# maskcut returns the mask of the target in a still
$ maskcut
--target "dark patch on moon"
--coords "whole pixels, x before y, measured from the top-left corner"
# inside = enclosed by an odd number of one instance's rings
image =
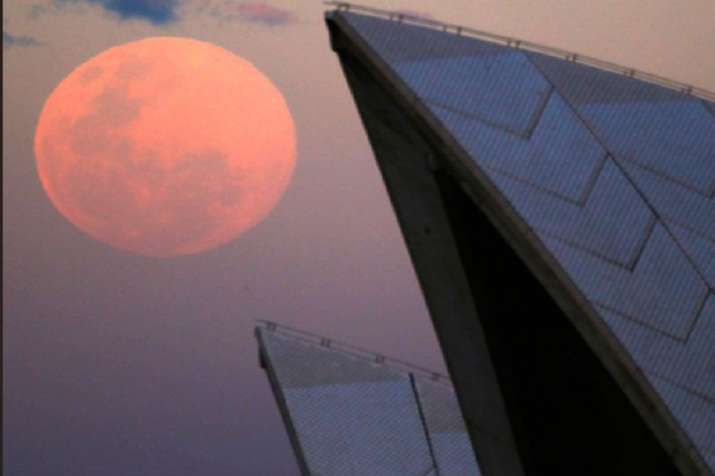
[[[133,146],[128,140],[114,142],[106,153],[92,161],[84,161],[73,168],[66,177],[65,189],[72,191],[71,202],[78,208],[103,224],[102,238],[110,242],[112,237],[128,237],[134,231],[138,235],[133,239],[139,248],[153,254],[164,254],[196,242],[221,227],[223,218],[211,210],[218,204],[228,207],[238,205],[243,195],[242,181],[230,174],[225,155],[213,150],[192,154],[180,161],[173,170],[165,171],[159,159],[148,153],[143,160],[129,160],[136,152],[132,150]],[[153,198],[164,197],[159,201],[151,199],[145,205],[137,197],[137,188],[149,189]]]
[[[153,63],[141,58],[138,54],[132,54],[123,60],[120,64],[115,74],[117,80],[125,84],[131,81],[147,77],[151,72],[155,65]]]
[[[128,98],[126,85],[117,87],[108,87],[92,101],[94,110],[76,120],[73,125],[70,135],[72,148],[82,160],[96,160],[100,155],[115,151],[111,150],[121,145],[116,144],[117,137],[121,136],[121,129],[132,123],[138,118],[142,104],[141,100]]]
[[[200,153],[188,154],[181,162],[176,172],[187,173],[191,176],[194,187],[199,193],[205,196],[211,195],[211,203],[219,202],[223,205],[228,207],[236,205],[240,200],[242,195],[241,191],[243,187],[239,182],[239,178],[231,177],[226,155],[216,150],[208,150]]]

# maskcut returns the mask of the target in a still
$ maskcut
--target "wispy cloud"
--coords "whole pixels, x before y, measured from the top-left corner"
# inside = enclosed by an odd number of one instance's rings
[[[180,7],[184,0],[55,0],[55,4],[60,6],[70,4],[84,3],[98,5],[102,7],[106,10],[118,16],[121,20],[138,19],[145,20],[157,25],[164,25],[178,20],[178,12]]]
[[[45,15],[48,11],[48,6],[41,4],[32,4],[27,7],[28,16],[32,19],[36,19],[43,15]]]
[[[295,23],[299,20],[293,11],[273,5],[264,1],[214,0],[44,0],[48,3],[36,2],[28,6],[28,14],[32,19],[48,13],[54,10],[72,5],[96,5],[111,13],[120,20],[140,19],[159,26],[166,25],[179,20],[197,15],[208,15],[221,22],[231,22],[238,21],[270,27],[280,27]]]
[[[215,2],[205,2],[208,4],[205,8],[212,16],[222,21],[242,21],[270,27],[276,27],[288,25],[297,21],[295,14],[289,10],[277,7],[265,2],[240,2],[226,0]]]
[[[16,36],[6,32],[7,31],[3,31],[3,49],[11,47],[25,47],[38,46],[42,43],[31,37],[25,36]]]
[[[282,26],[294,22],[295,18],[292,12],[272,6],[266,3],[256,3],[243,3],[235,6],[236,12],[240,18],[246,21],[262,24],[269,26]]]

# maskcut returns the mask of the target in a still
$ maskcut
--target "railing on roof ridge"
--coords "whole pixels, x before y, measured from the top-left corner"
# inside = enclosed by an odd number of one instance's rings
[[[611,62],[605,61],[556,48],[541,45],[531,42],[508,37],[458,25],[450,24],[404,12],[385,10],[341,1],[329,0],[323,4],[334,7],[339,11],[355,11],[389,19],[395,21],[422,26],[455,34],[473,37],[500,44],[513,48],[536,52],[601,69],[662,86],[679,92],[683,94],[715,102],[715,92],[710,91],[656,75],[621,66]]]
[[[449,377],[443,374],[429,370],[407,362],[363,349],[359,347],[329,339],[315,334],[271,321],[260,319],[256,321],[257,326],[272,332],[283,334],[307,343],[338,351],[349,355],[398,372],[412,374],[430,380],[434,382],[452,387],[451,381]]]

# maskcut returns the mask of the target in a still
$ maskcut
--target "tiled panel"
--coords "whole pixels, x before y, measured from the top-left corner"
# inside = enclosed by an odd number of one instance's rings
[[[710,239],[715,239],[715,200],[693,192],[689,189],[635,164],[624,160],[620,165],[646,200],[658,212],[659,216],[683,226]]]
[[[637,364],[644,370],[647,377],[687,432],[690,437],[708,459],[715,451],[715,345],[715,295],[710,294],[698,319],[685,340],[678,340],[662,335],[636,323],[603,309],[599,309],[610,328],[630,351]]]
[[[418,378],[415,382],[419,399],[440,475],[479,475],[480,473],[462,417],[456,397],[453,390],[445,385]]]
[[[715,119],[712,103],[619,75],[535,54],[529,54],[535,64],[567,99],[573,103],[578,114],[618,162],[639,192],[659,216],[665,219],[665,224],[711,287],[714,281],[715,258],[713,249],[715,238]]]
[[[709,238],[691,231],[683,227],[672,222],[667,222],[669,228],[678,242],[684,249],[687,254],[692,257],[694,264],[699,270],[711,288],[715,290],[715,238]]]
[[[657,223],[633,271],[626,270],[572,247],[557,239],[545,237],[544,242],[588,298],[596,304],[678,339],[685,339],[701,311],[708,289],[686,257],[661,225]]]
[[[442,58],[466,56],[486,55],[508,51],[505,47],[494,44],[474,41],[470,38],[446,35],[442,32],[411,25],[396,23],[385,19],[355,14],[347,12],[341,14],[373,48],[379,50],[381,57],[390,62],[418,60],[429,58]]]
[[[583,104],[577,108],[616,159],[633,161],[661,176],[690,188],[694,192],[711,198],[715,192],[715,120],[699,100],[691,100],[644,102]]]
[[[521,139],[489,126],[467,114],[454,112],[430,103],[432,109],[479,165],[505,174],[516,179],[525,181],[541,189],[571,202],[582,203],[587,199],[601,171],[606,155],[604,150],[580,124],[578,120],[558,94],[552,94],[530,137]],[[570,180],[563,180],[564,175]]]
[[[529,225],[542,235],[552,237],[576,247],[603,261],[603,265],[614,265],[613,269],[629,269],[636,264],[651,233],[655,224],[654,216],[632,189],[625,178],[609,159],[605,164],[586,203],[581,206],[567,202],[532,186],[497,173],[489,173],[490,177]]]
[[[458,432],[465,432],[466,430],[457,399],[452,388],[444,384],[432,382],[423,378],[416,378],[415,381],[417,392],[427,426],[430,432],[445,432],[449,433]]]
[[[393,63],[394,70],[423,100],[505,131],[527,138],[538,122],[551,92],[551,87],[520,52],[507,51],[499,54],[434,58],[429,56],[407,62],[399,61]]]
[[[710,294],[700,315],[693,325],[686,339],[674,339],[639,323],[599,307],[599,311],[611,329],[618,338],[630,351],[636,363],[643,369],[681,386],[689,391],[706,397],[711,403],[715,402],[715,329],[715,296]]]
[[[258,328],[263,351],[273,370],[289,416],[310,474],[359,476],[430,475],[480,475],[479,470],[453,388],[447,382],[438,382],[403,371],[398,371],[366,358],[304,340],[280,331]]]
[[[585,103],[627,103],[641,101],[667,101],[678,100],[683,97],[680,93],[635,79],[601,70],[594,67],[584,65],[537,53],[529,52],[528,56],[551,83],[575,106]]]
[[[712,400],[708,400],[684,389],[678,385],[650,373],[646,373],[647,377],[664,399],[674,416],[679,420],[691,439],[702,452],[715,452],[715,413]]]
[[[477,465],[473,455],[471,444],[466,433],[434,433],[430,435],[433,449],[438,465],[440,475],[461,475],[480,476],[481,472]]]
[[[488,124],[516,134],[528,135],[538,119],[549,96],[551,87],[522,54],[503,47],[462,38],[403,24],[396,28],[387,20],[348,14],[346,16],[372,46],[380,49],[382,55],[419,95],[450,110],[466,112]],[[494,89],[501,90],[506,94],[494,94]]]
[[[306,460],[312,474],[371,475],[426,474],[433,465],[411,382],[409,376],[338,351],[288,338],[273,332],[263,331],[265,347],[278,381],[283,390],[286,405]]]
[[[398,381],[374,382],[358,382],[350,384],[328,385],[285,390],[284,395],[306,459],[314,474],[380,475],[389,476],[397,474],[425,474],[433,465],[415,402],[409,379]]]

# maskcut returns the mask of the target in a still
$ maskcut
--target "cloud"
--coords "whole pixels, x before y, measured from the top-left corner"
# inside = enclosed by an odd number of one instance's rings
[[[206,14],[222,22],[241,21],[271,27],[285,26],[296,22],[297,18],[292,11],[275,6],[263,1],[211,0],[47,0],[55,8],[81,4],[98,6],[115,15],[121,20],[139,19],[147,21],[155,25],[165,25],[176,21],[187,16]],[[33,19],[49,12],[47,6],[35,3],[29,7],[29,14]]]
[[[275,7],[265,3],[259,3],[245,3],[237,5],[235,8],[239,16],[246,21],[263,24],[267,26],[279,26],[291,23],[295,20],[294,16],[292,12]]]
[[[169,24],[186,17],[192,17],[196,15],[208,15],[222,22],[229,22],[238,21],[270,27],[277,27],[289,25],[295,23],[298,19],[293,11],[275,6],[265,1],[210,0],[44,0],[48,3],[36,2],[28,5],[28,15],[32,18],[51,13],[51,10],[76,5],[95,5],[111,13],[122,20],[140,19],[159,26]]]
[[[229,21],[238,20],[262,25],[272,27],[284,26],[295,22],[296,18],[292,11],[276,7],[264,2],[247,2],[237,3],[234,1],[225,1],[214,3],[209,10],[211,15],[218,19],[225,21]]]
[[[75,3],[85,3],[97,5],[114,14],[118,15],[120,19],[140,19],[148,21],[156,25],[162,25],[170,23],[178,19],[178,9],[185,0],[55,0],[55,3],[61,5]]]
[[[42,43],[31,37],[25,36],[16,36],[3,31],[3,48],[16,47],[25,47],[38,46]]]
[[[28,6],[28,16],[32,19],[36,19],[48,12],[48,8],[46,5],[38,4],[33,4]]]

